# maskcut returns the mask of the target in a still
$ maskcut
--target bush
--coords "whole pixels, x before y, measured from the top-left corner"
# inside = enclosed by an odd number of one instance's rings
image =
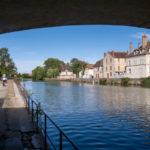
[[[141,86],[144,87],[150,88],[150,77],[146,77],[148,78],[142,78],[141,81]]]
[[[106,85],[107,83],[107,79],[105,78],[100,79],[100,83],[99,81],[100,85]]]
[[[129,82],[130,78],[121,78],[121,85],[124,86],[128,86],[129,84]]]

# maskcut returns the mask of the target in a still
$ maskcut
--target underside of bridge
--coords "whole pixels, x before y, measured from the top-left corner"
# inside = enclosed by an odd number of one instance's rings
[[[113,25],[123,25],[139,27],[150,28],[150,0],[0,0],[0,33],[4,33],[9,32],[29,29],[45,27],[49,27],[69,25],[94,25],[98,24]]]

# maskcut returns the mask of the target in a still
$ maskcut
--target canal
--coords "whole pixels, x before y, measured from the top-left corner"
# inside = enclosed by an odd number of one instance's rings
[[[56,123],[76,145],[82,150],[124,150],[149,150],[150,148],[150,89],[135,87],[106,86],[102,86],[76,83],[55,81],[45,82],[40,82],[24,81],[25,88],[32,93],[32,96],[35,101],[40,102],[42,107],[45,111]],[[57,145],[59,140],[56,132],[53,128],[49,127],[49,133]]]

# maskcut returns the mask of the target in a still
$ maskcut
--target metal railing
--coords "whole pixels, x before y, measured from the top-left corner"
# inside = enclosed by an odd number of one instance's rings
[[[68,143],[73,149],[78,150],[77,146],[72,142],[69,138],[55,123],[40,107],[40,105],[35,102],[30,96],[27,96],[27,91],[22,87],[20,83],[17,83],[22,94],[24,95],[25,99],[26,106],[28,110],[32,117],[32,122],[37,124],[37,133],[39,130],[40,129],[44,137],[44,150],[52,149],[53,148],[55,150],[57,149],[56,146],[51,138],[48,133],[48,127],[50,127],[50,123],[58,130],[59,134],[59,150],[62,150],[64,148],[68,149],[64,143],[63,145],[63,138],[65,138],[66,139]],[[70,147],[69,149],[71,149]]]

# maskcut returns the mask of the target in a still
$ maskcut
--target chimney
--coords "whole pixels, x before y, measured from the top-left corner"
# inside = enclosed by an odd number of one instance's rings
[[[140,48],[140,41],[138,44],[138,48]]]
[[[112,55],[114,58],[114,51],[112,51]]]
[[[106,55],[106,53],[104,53],[104,58]]]
[[[148,36],[144,35],[142,37],[142,47],[145,48],[147,44],[147,37]]]
[[[132,52],[132,42],[130,42],[130,55]]]

